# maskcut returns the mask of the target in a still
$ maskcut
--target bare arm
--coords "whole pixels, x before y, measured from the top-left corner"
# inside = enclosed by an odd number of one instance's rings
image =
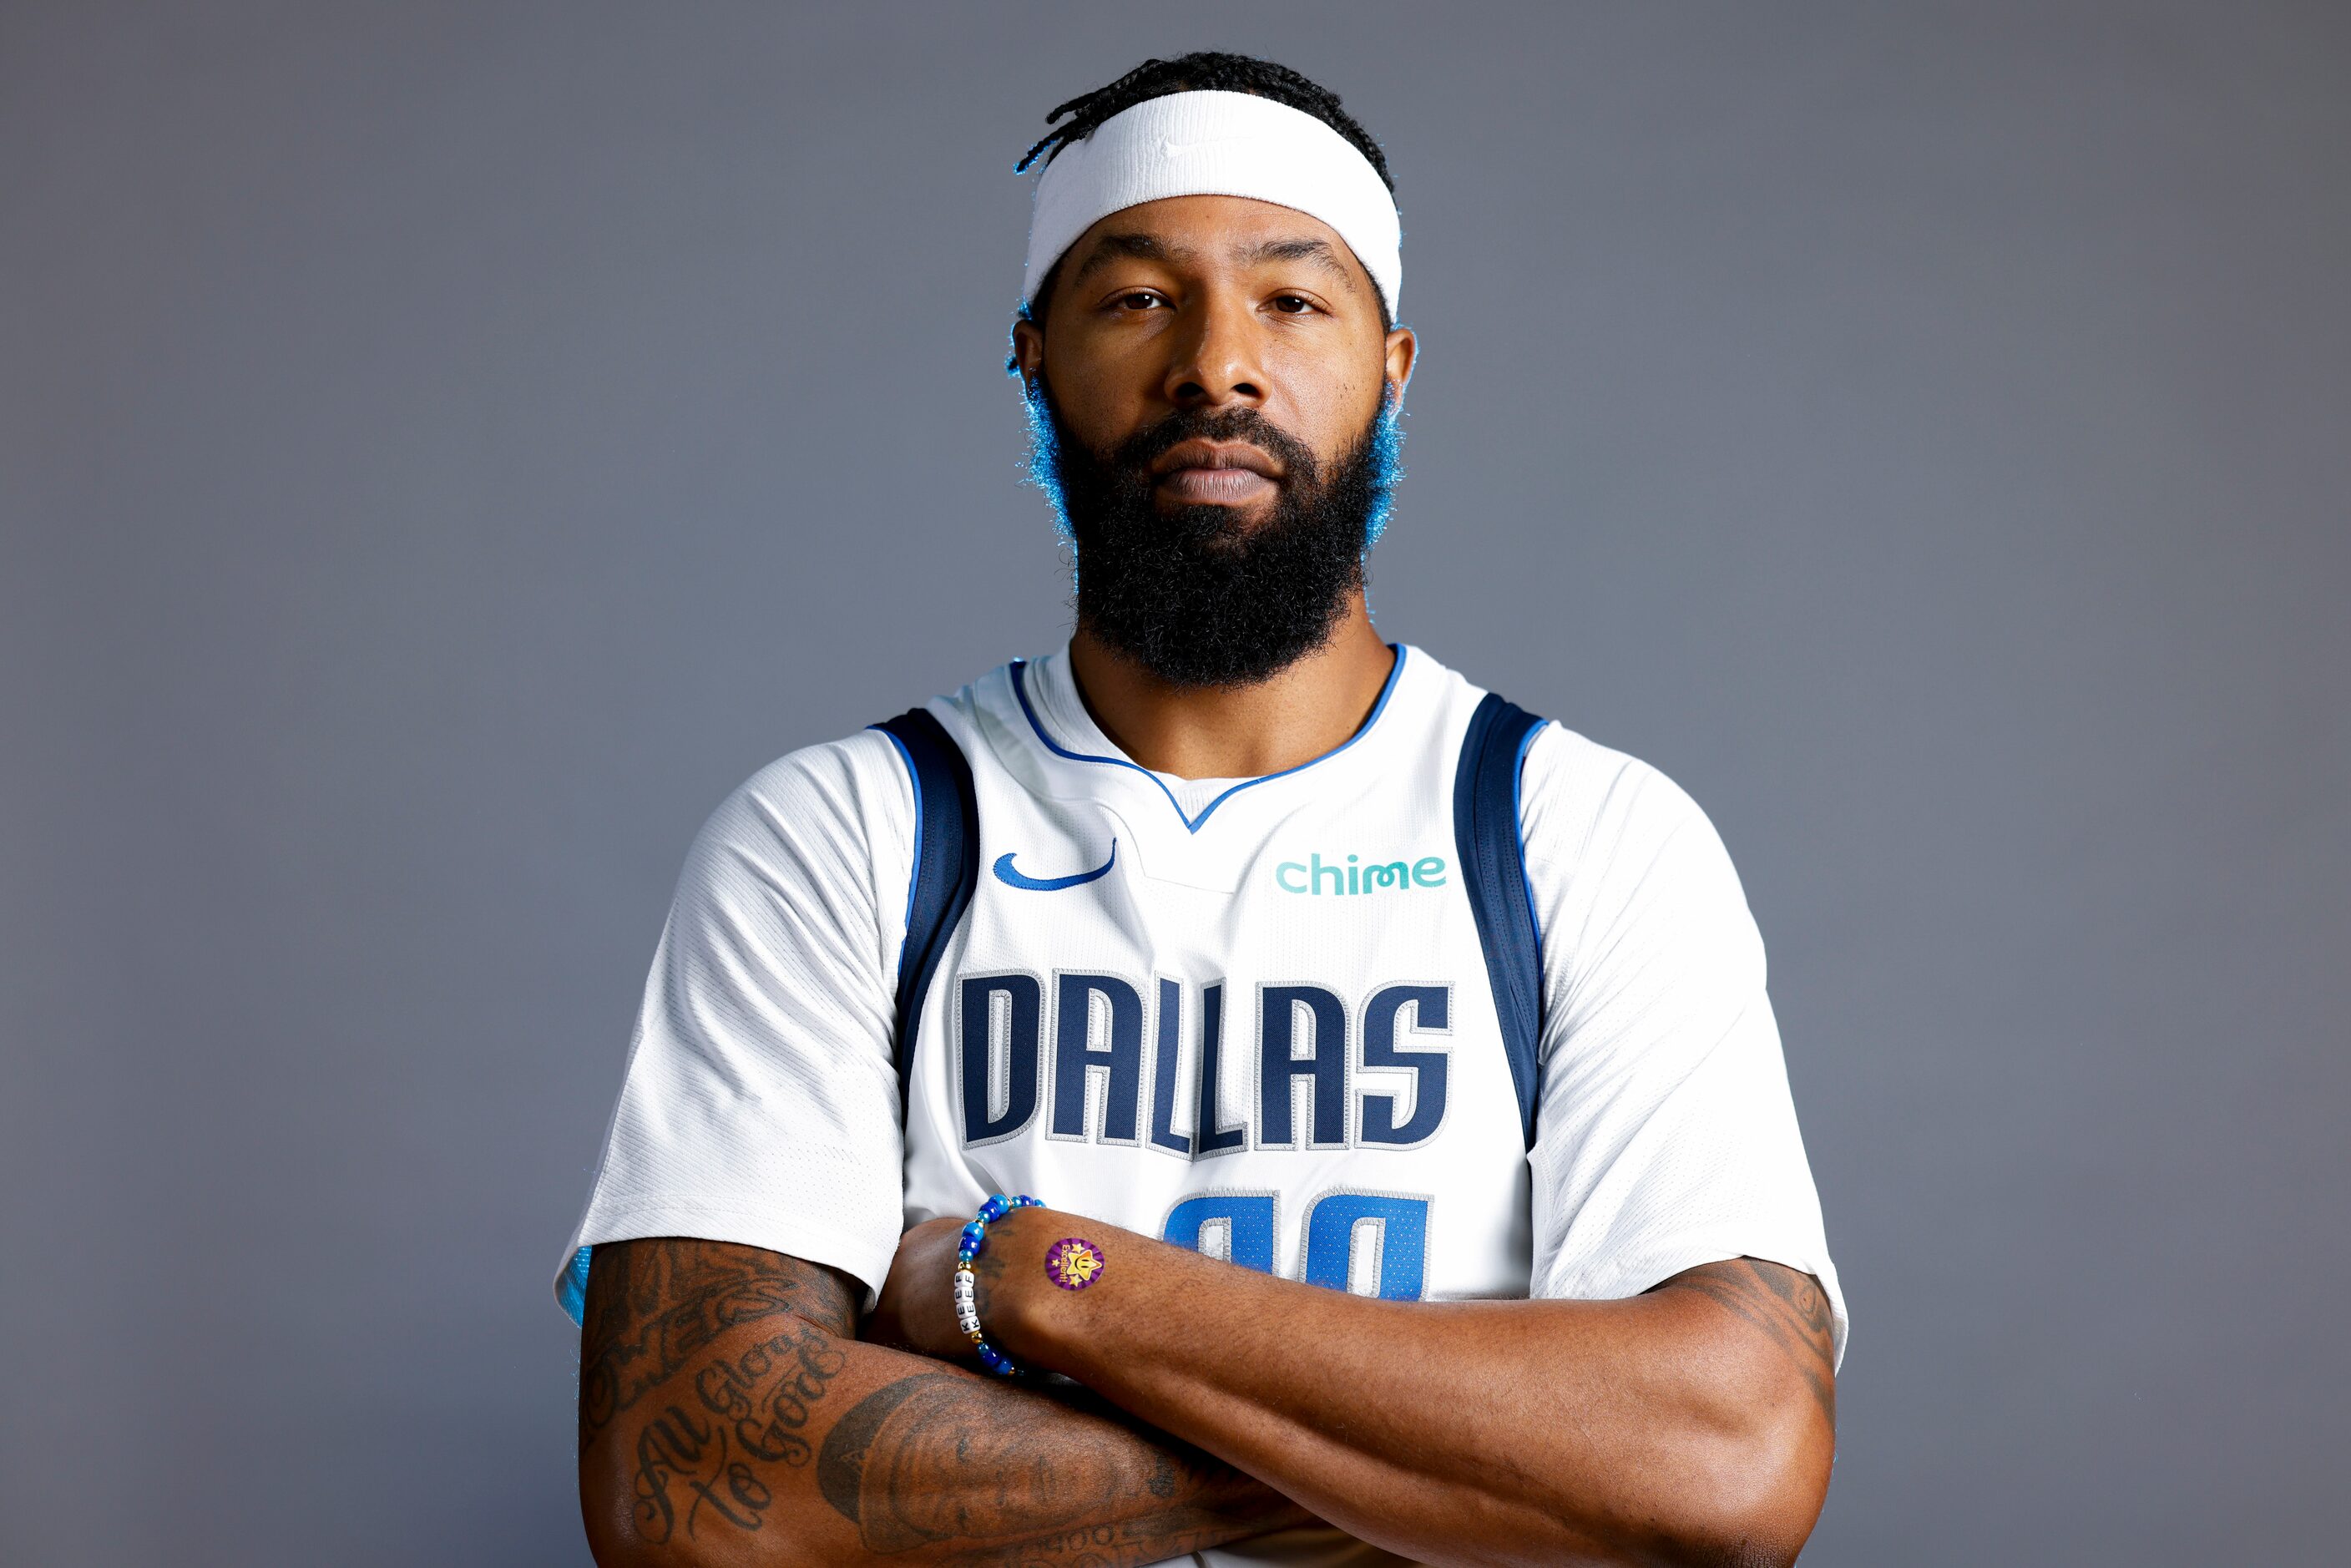
[[[597,1247],[584,1312],[580,1404],[580,1477],[584,1521],[596,1560],[607,1568],[644,1564],[1139,1564],[1306,1520],[1301,1511],[1229,1467],[1116,1414],[1092,1414],[1058,1398],[853,1338],[856,1285],[836,1271],[750,1247],[667,1239]]]
[[[1425,1302],[1375,1301],[1273,1278],[1074,1216],[1032,1208],[993,1225],[981,1260],[981,1314],[993,1340],[1018,1359],[1077,1378],[1134,1415],[1221,1457],[1358,1537],[1429,1564],[1682,1563],[1759,1565],[1791,1562],[1809,1533],[1824,1495],[1834,1443],[1834,1387],[1827,1302],[1810,1276],[1745,1258],[1691,1270],[1632,1301]],[[944,1355],[957,1350],[947,1301],[955,1228],[919,1227],[903,1244],[881,1307],[910,1342]],[[1109,1257],[1100,1279],[1081,1292],[1054,1289],[1042,1273],[1044,1249],[1071,1233],[1095,1240]]]

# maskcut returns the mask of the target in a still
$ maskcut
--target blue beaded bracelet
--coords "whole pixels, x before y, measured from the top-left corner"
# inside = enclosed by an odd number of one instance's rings
[[[1019,1374],[1020,1368],[987,1342],[977,1313],[975,1260],[984,1246],[987,1227],[1018,1208],[1041,1207],[1040,1200],[1029,1196],[996,1194],[987,1198],[971,1221],[964,1227],[959,1238],[957,1261],[953,1278],[954,1301],[958,1327],[974,1344],[980,1363],[993,1375],[1008,1377]]]

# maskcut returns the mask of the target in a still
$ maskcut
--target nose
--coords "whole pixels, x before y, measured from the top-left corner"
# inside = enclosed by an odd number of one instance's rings
[[[1209,297],[1184,313],[1170,344],[1173,350],[1163,388],[1166,399],[1178,408],[1213,410],[1235,406],[1259,407],[1267,397],[1267,384],[1254,318],[1244,299]]]

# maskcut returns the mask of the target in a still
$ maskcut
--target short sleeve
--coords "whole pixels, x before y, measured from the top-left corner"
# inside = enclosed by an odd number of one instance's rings
[[[1815,1275],[1833,1305],[1835,1351],[1841,1361],[1848,1324],[1791,1096],[1778,1030],[1768,998],[1763,946],[1728,854],[1711,823],[1690,798],[1655,768],[1552,725],[1535,737],[1521,772],[1521,827],[1543,956],[1546,1008],[1532,1180],[1533,1296],[1612,1300],[1634,1295],[1686,1269],[1745,1254]]]
[[[679,1235],[756,1246],[842,1270],[878,1293],[902,1230],[902,1129],[893,1047],[895,967],[904,936],[915,831],[914,791],[893,746],[880,732],[795,752],[758,772],[716,810],[692,846],[653,959],[590,1199],[558,1277],[558,1298],[577,1316],[586,1249],[604,1241]]]

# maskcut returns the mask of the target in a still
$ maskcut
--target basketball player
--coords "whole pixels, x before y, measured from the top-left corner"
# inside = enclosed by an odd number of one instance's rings
[[[1656,770],[1489,695],[1421,650],[1384,642],[1365,611],[1363,559],[1384,519],[1415,338],[1399,321],[1399,225],[1383,153],[1328,91],[1271,63],[1206,53],[1145,66],[1050,115],[1012,361],[1037,419],[1037,461],[1076,553],[1076,627],[1067,644],[859,735],[785,756],[722,804],[695,845],[659,946],[603,1157],[558,1289],[583,1322],[580,1477],[588,1535],[602,1564],[1785,1563],[1805,1542],[1828,1481],[1844,1316],[1788,1092],[1758,935],[1708,819]]]

